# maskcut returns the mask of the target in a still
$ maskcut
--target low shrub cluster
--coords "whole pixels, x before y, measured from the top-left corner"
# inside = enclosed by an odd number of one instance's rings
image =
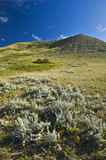
[[[32,63],[40,64],[49,63],[51,62],[47,59],[38,59],[34,62]]]
[[[43,83],[36,84],[36,81],[32,78],[24,79],[24,82],[31,82],[35,83],[35,86],[29,87],[25,90],[23,94],[17,97],[12,97],[10,101],[0,112],[2,112],[9,116],[12,115],[11,118],[14,124],[12,136],[13,143],[17,143],[23,146],[26,146],[30,144],[34,144],[38,146],[44,150],[47,149],[51,150],[54,154],[61,153],[63,154],[63,157],[70,155],[74,147],[77,154],[89,153],[103,149],[105,144],[105,137],[104,133],[106,128],[105,123],[103,120],[96,117],[95,113],[99,110],[103,108],[104,104],[99,98],[101,97],[97,95],[94,97],[85,95],[77,86],[73,87],[73,88],[68,85],[62,88],[60,84],[55,85],[52,87],[48,85],[42,85]],[[15,78],[13,78],[12,81],[15,82],[15,85],[21,81],[19,78],[17,82]],[[49,83],[50,81],[46,79],[39,82]]]

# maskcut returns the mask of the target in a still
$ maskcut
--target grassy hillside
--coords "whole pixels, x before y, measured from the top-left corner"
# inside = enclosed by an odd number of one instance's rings
[[[60,47],[61,49],[61,51],[70,51],[71,53],[73,52],[77,53],[84,52],[82,53],[87,52],[94,52],[101,51],[106,52],[106,42],[104,42],[96,38],[88,36],[82,34],[78,34],[80,35],[72,36],[71,37],[64,39],[60,40],[56,40],[58,41],[52,43],[50,47],[52,48],[56,47]]]
[[[106,47],[106,43],[91,37],[83,35],[77,35],[66,39],[53,41],[17,43],[6,47],[0,48],[0,156],[1,160],[37,160],[41,159],[50,160],[100,160],[105,159],[106,155],[105,150],[105,129],[106,89],[106,56],[105,51]]]
[[[21,51],[25,49],[31,49],[31,50],[39,48],[58,48],[62,51],[67,51],[71,53],[78,53],[83,52],[81,53],[88,52],[105,52],[106,54],[106,42],[103,41],[93,37],[81,34],[73,36],[72,36],[64,39],[51,41],[41,41],[31,42],[21,43],[17,43],[5,48],[0,49],[0,52],[4,51],[8,48],[8,49],[17,51]]]

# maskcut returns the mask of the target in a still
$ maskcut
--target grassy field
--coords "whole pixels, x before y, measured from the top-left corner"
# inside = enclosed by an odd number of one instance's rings
[[[34,106],[33,97],[29,98],[26,94],[32,93],[33,88],[37,86],[41,92],[42,97],[43,88],[39,88],[40,84],[42,87],[46,85],[52,87],[58,83],[64,88],[68,83],[72,88],[77,85],[85,97],[89,95],[94,98],[98,93],[99,97],[98,103],[101,104],[106,102],[106,57],[105,53],[102,54],[98,53],[78,54],[74,54],[70,52],[62,53],[58,47],[50,49],[42,45],[32,46],[28,43],[24,44],[21,44],[0,48],[0,111],[0,155],[2,158],[2,160],[9,160],[14,159],[25,160],[29,159],[31,160],[40,159],[40,156],[44,158],[41,159],[56,159],[65,159],[74,158],[82,160],[100,160],[105,158],[104,142],[102,142],[103,145],[101,149],[89,150],[91,144],[87,145],[88,152],[82,150],[83,145],[81,141],[81,134],[84,134],[86,131],[86,126],[81,126],[73,127],[72,129],[64,131],[65,127],[60,124],[57,126],[61,128],[56,130],[60,135],[60,139],[58,139],[58,143],[62,145],[62,150],[57,152],[54,146],[54,141],[50,149],[46,143],[46,146],[43,143],[43,147],[45,146],[45,150],[38,149],[36,145],[31,142],[29,146],[27,140],[25,146],[21,146],[21,145],[12,141],[12,137],[17,117],[22,117],[21,109],[16,106],[26,107],[26,112],[29,103],[30,109],[28,109],[31,115],[32,112],[36,112],[42,121],[42,117],[39,110],[35,110]],[[90,115],[100,119],[105,120],[105,105],[100,109],[96,110],[91,108],[86,108],[81,111],[81,113],[84,117]],[[33,62],[40,58],[43,59],[48,59],[51,63],[39,64],[34,64]],[[12,110],[9,104],[13,103],[13,99],[17,110]],[[68,141],[68,135],[70,137],[71,145]],[[77,105],[76,112],[79,111],[78,104]],[[45,101],[43,98],[43,102],[39,106],[43,103],[45,106]],[[43,79],[49,79],[48,82]],[[47,130],[44,130],[45,135]],[[27,50],[25,47],[28,46]],[[38,78],[40,82],[37,81]],[[61,142],[63,138],[63,143]],[[50,91],[52,90],[50,87]],[[91,100],[92,103],[92,97]]]
[[[89,53],[88,55],[78,54],[65,53],[63,54],[60,52],[58,48],[54,49],[50,49],[44,48],[39,49],[37,48],[33,50],[33,49],[17,51],[16,52],[14,48],[14,44],[12,49],[12,47],[8,49],[9,48],[0,49],[0,77],[3,78],[4,76],[8,78],[8,76],[13,76],[17,75],[20,76],[24,74],[24,76],[43,77],[53,77],[58,79],[61,83],[65,84],[69,83],[74,84],[72,85],[78,84],[78,86],[85,88],[90,92],[98,92],[105,96],[105,90],[106,70],[106,58],[105,54],[102,54],[98,56],[97,53]],[[37,64],[31,63],[34,61],[40,58],[42,59],[46,58],[52,63],[46,64]]]

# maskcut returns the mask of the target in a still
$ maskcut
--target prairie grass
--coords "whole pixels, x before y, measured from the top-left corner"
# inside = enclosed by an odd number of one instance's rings
[[[16,88],[9,92],[4,93],[2,87],[0,87],[0,110],[5,110],[5,106],[10,103],[12,99],[16,98],[23,99],[23,95],[23,94],[28,92],[29,89],[33,89],[36,85],[30,81],[25,81],[24,78],[32,77],[41,79],[46,78],[55,79],[47,85],[53,87],[58,81],[61,85],[63,87],[69,84],[73,87],[73,86],[77,85],[85,95],[89,95],[93,96],[98,93],[100,96],[100,103],[102,100],[105,104],[106,92],[106,56],[104,52],[103,54],[97,53],[79,54],[75,54],[67,52],[68,53],[62,53],[58,47],[50,49],[44,47],[45,44],[34,44],[27,43],[23,44],[19,43],[8,47],[0,48],[0,83],[7,81],[13,84],[13,81],[10,79],[14,76],[18,76],[19,78],[24,77],[16,87]],[[72,157],[78,154],[81,146],[80,140],[80,136],[83,132],[84,127],[79,127],[79,130],[72,129],[65,133],[66,135],[70,136],[70,143],[67,138],[62,135],[64,135],[64,130],[63,126],[60,126],[61,130],[59,131],[63,141],[57,140],[62,144],[63,150],[57,153],[56,148],[52,147],[47,150],[40,151],[34,144],[27,145],[23,148],[17,145],[11,143],[11,134],[14,126],[14,122],[11,115],[1,114],[0,112],[0,119],[5,121],[9,121],[7,128],[0,125],[0,149],[2,158],[7,159],[33,159],[35,153],[35,159],[39,159],[40,153],[43,158],[50,159],[56,159],[55,155],[58,154],[61,159],[64,157],[68,158],[68,156]],[[85,155],[78,155],[80,159],[84,160],[87,159],[91,160],[100,159],[105,157],[105,153],[103,147],[102,149],[91,154]],[[103,120],[105,120],[105,106],[103,108],[95,112],[90,108],[90,114]],[[40,58],[43,59],[48,59],[51,63],[43,64],[37,64],[31,63]],[[30,112],[33,112],[33,105]],[[76,151],[75,146],[78,146]],[[46,86],[43,83],[42,86]],[[16,80],[16,85],[18,82]],[[18,107],[17,111],[20,109]],[[86,112],[86,109],[83,111]],[[73,142],[75,143],[73,146]],[[67,72],[72,71],[74,72]],[[30,96],[29,99],[30,102]]]

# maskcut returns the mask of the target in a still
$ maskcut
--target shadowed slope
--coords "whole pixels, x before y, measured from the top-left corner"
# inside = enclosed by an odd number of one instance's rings
[[[100,40],[96,38],[88,36],[81,34],[73,36],[72,36],[65,39],[58,40],[52,43],[50,47],[50,48],[59,47],[60,47],[62,51],[78,52],[82,52],[89,51],[89,52],[96,51],[106,51],[106,42]]]

